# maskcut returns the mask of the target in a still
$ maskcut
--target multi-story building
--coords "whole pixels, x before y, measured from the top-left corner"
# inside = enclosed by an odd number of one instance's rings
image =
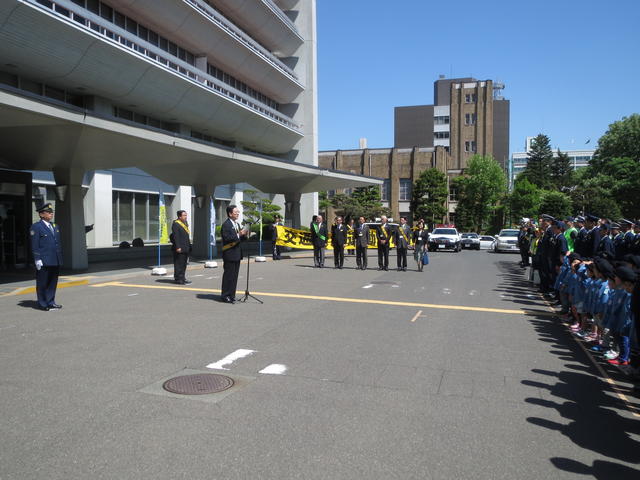
[[[451,164],[452,158],[442,145],[437,147],[393,148],[323,151],[319,153],[319,163],[321,167],[336,169],[352,173],[376,177],[384,179],[381,188],[381,198],[383,206],[391,209],[393,219],[397,221],[400,216],[406,216],[411,219],[410,203],[412,196],[412,187],[414,182],[425,169],[436,168],[442,172],[447,174],[447,178],[454,177],[460,174],[460,170],[453,169]],[[447,222],[455,220],[455,209],[457,205],[457,196],[454,188],[450,188],[447,203]],[[342,189],[338,193],[350,194],[353,189]],[[330,207],[328,214],[332,219],[336,211]],[[425,219],[432,223],[438,223],[444,219]],[[332,190],[328,192],[329,198],[337,192]]]
[[[531,150],[531,144],[535,137],[526,137],[524,152],[514,152],[510,158],[508,167],[509,189],[513,189],[513,184],[517,176],[526,168]],[[572,150],[564,151],[563,153],[567,154],[574,170],[588,166],[589,162],[593,157],[596,151],[583,149],[581,150]],[[557,149],[553,153],[555,158],[557,155]]]
[[[434,82],[434,105],[425,105],[396,107],[394,114],[395,119],[394,140],[395,148],[431,147],[444,146],[452,157],[452,168],[464,170],[469,157],[476,154],[493,156],[503,167],[507,166],[509,155],[509,100],[505,100],[501,94],[505,85],[489,80],[480,81],[473,78],[463,78],[447,79],[440,75],[440,79]]]
[[[239,203],[247,184],[273,196],[293,226],[317,210],[317,191],[377,182],[352,175],[325,171],[317,167],[315,0],[257,0],[250,2],[225,0],[7,0],[0,2],[0,168],[0,213],[4,239],[2,262],[28,263],[27,233],[34,202],[45,200],[56,202],[56,219],[62,226],[66,265],[80,270],[88,265],[87,247],[108,247],[133,237],[158,242],[156,231],[159,193],[164,192],[172,216],[176,209],[186,209],[193,224],[195,253],[207,255],[210,228],[209,197],[215,195],[219,216],[228,202]],[[85,224],[94,228],[85,235]]]

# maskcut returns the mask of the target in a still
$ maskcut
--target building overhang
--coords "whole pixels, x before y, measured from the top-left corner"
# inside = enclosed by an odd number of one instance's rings
[[[383,184],[381,179],[322,169],[311,165],[292,162],[203,142],[153,129],[91,115],[85,112],[17,95],[0,90],[0,167],[28,170],[76,169],[83,171],[129,167],[137,167],[167,183],[174,185],[205,185],[209,187],[245,182],[266,193],[308,193],[343,188]]]

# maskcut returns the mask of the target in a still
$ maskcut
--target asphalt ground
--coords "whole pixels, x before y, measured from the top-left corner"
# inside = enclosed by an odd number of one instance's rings
[[[628,393],[631,385],[625,375],[588,355],[525,280],[516,255],[467,251],[433,253],[424,272],[377,271],[377,258],[371,253],[368,271],[354,270],[355,259],[348,256],[344,270],[313,269],[311,257],[252,264],[250,292],[265,304],[252,300],[231,306],[218,301],[222,270],[192,266],[188,273],[193,284],[181,287],[141,270],[92,276],[87,283],[59,290],[57,300],[65,308],[49,312],[35,311],[35,294],[0,296],[0,432],[0,479],[499,479],[640,478],[640,400]],[[207,395],[177,395],[161,389],[165,379],[193,373],[219,373],[236,381],[231,390]],[[237,295],[245,290],[246,271],[243,263]]]

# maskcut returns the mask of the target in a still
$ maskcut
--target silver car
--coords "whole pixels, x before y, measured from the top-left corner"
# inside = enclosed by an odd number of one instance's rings
[[[466,248],[471,249],[480,250],[480,236],[476,233],[461,233],[461,248]]]
[[[518,252],[519,248],[517,244],[518,240],[519,230],[517,229],[502,229],[499,233],[495,238],[494,250],[496,253],[503,252]]]

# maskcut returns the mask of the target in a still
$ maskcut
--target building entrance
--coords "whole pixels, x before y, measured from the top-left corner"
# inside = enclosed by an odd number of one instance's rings
[[[5,170],[0,170],[0,270],[10,270],[24,268],[28,265],[30,257],[29,237],[28,233],[31,220],[31,211],[32,181],[30,173]]]

